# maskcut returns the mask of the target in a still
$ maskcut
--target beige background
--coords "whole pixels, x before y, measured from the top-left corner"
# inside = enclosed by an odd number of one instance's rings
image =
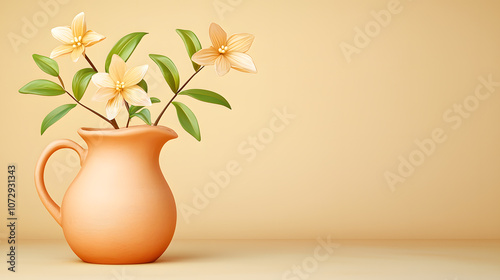
[[[57,11],[48,16],[37,1],[12,2],[1,10],[2,81],[1,156],[0,180],[5,183],[7,163],[17,163],[19,180],[19,238],[63,239],[60,228],[43,207],[36,194],[32,176],[36,160],[45,146],[55,139],[69,138],[82,143],[75,131],[82,126],[101,127],[101,120],[78,107],[40,137],[39,132],[42,118],[55,107],[72,101],[67,96],[43,97],[19,95],[16,91],[30,80],[49,77],[38,69],[30,57],[32,53],[47,55],[59,43],[49,34],[52,27],[68,25],[76,14],[86,12],[88,27],[106,36],[106,40],[90,48],[87,53],[101,71],[108,51],[120,37],[134,31],[149,31],[129,61],[129,65],[150,64],[150,95],[167,101],[171,93],[148,54],[158,53],[170,56],[178,66],[183,82],[191,73],[192,69],[175,28],[191,29],[196,33],[205,47],[209,46],[208,25],[217,21],[228,33],[249,32],[257,37],[249,53],[255,60],[259,73],[254,75],[232,71],[222,78],[217,77],[212,67],[202,71],[190,86],[211,89],[225,96],[233,107],[233,111],[183,98],[199,118],[203,140],[199,143],[181,129],[173,110],[169,110],[161,123],[176,130],[181,136],[166,145],[161,156],[162,168],[180,206],[193,205],[194,193],[213,181],[209,173],[222,171],[229,161],[238,161],[242,170],[203,210],[187,219],[180,213],[176,238],[219,238],[223,239],[268,238],[301,239],[329,235],[338,238],[500,239],[500,148],[500,104],[499,89],[486,99],[455,129],[442,117],[454,105],[471,99],[481,75],[500,82],[500,3],[495,1],[400,1],[402,9],[348,62],[340,47],[343,42],[353,45],[357,27],[363,29],[374,22],[370,12],[385,9],[390,1],[260,1],[238,0],[174,1],[57,1]],[[409,177],[392,191],[383,175],[387,172],[397,172],[400,154],[406,158],[417,149],[414,140],[428,138],[436,127],[442,129],[447,138]],[[45,174],[49,191],[58,203],[78,170],[72,151],[61,151],[50,160]],[[269,141],[253,160],[247,161],[247,155],[238,151],[239,145],[248,145],[249,138],[267,132],[275,111],[285,109],[296,117]],[[76,69],[89,66],[83,60],[73,64],[68,57],[57,58],[64,81],[69,85]],[[32,23],[34,15],[40,16],[35,32],[28,37],[21,34],[25,18]],[[95,88],[92,84],[82,101],[103,113],[105,104],[90,101]],[[16,47],[7,38],[12,33],[25,37],[25,42]],[[5,222],[5,188],[1,188],[0,217]],[[155,117],[159,113],[160,105],[150,109]],[[222,2],[229,11],[217,11]],[[0,227],[1,238],[6,237],[5,227]]]

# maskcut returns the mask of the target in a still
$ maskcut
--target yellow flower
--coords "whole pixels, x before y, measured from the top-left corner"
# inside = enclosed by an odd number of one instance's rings
[[[109,73],[98,73],[93,75],[92,80],[95,85],[99,88],[93,98],[96,101],[107,101],[106,110],[107,119],[111,120],[114,119],[125,105],[125,101],[129,104],[137,106],[150,106],[151,102],[145,91],[141,87],[137,85],[143,78],[148,68],[148,65],[139,66],[127,70],[126,64],[121,57],[115,54],[113,55],[109,69]]]
[[[227,34],[219,25],[212,23],[209,29],[209,35],[212,43],[211,47],[199,51],[192,56],[192,60],[199,65],[210,65],[215,64],[215,69],[218,75],[220,76],[224,75],[232,68],[239,71],[250,73],[256,73],[257,71],[252,58],[246,53],[249,49],[254,39],[254,36],[250,34],[235,34],[227,38]]]
[[[51,53],[50,58],[54,58],[71,53],[71,57],[74,62],[76,62],[82,54],[85,54],[85,48],[89,47],[105,39],[105,37],[91,30],[87,30],[84,13],[82,11],[74,18],[70,27],[66,26],[53,28],[51,31],[54,38],[64,44],[55,48]]]

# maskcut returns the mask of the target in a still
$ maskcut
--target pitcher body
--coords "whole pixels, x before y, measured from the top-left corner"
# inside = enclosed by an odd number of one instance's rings
[[[159,163],[159,154],[164,143],[177,136],[173,130],[165,127],[138,126],[130,128],[115,130],[102,130],[81,128],[78,132],[88,145],[88,150],[69,145],[63,146],[56,142],[55,147],[47,147],[37,166],[37,175],[42,171],[49,156],[59,148],[71,148],[79,153],[81,160],[81,169],[65,193],[60,209],[47,194],[42,177],[37,179],[37,188],[43,203],[61,226],[68,244],[78,257],[87,262],[109,264],[124,264],[152,262],[162,255],[170,243],[174,233],[176,224],[176,209],[174,197],[162,173]]]

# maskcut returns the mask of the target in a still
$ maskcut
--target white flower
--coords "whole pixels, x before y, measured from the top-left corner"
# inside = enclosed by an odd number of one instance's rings
[[[254,39],[254,36],[250,34],[235,34],[227,38],[227,33],[218,25],[214,23],[210,24],[209,32],[210,38],[212,42],[212,46],[199,51],[192,56],[192,60],[199,65],[210,65],[215,64],[215,69],[218,75],[220,76],[224,75],[232,68],[239,71],[250,73],[256,73],[257,71],[252,58],[246,53],[249,49]]]
[[[125,102],[132,105],[139,106],[150,106],[151,102],[146,92],[141,87],[137,85],[144,77],[148,68],[148,65],[139,66],[127,70],[126,64],[121,57],[115,54],[113,55],[109,69],[109,73],[98,73],[92,76],[93,83],[99,88],[92,100],[101,101],[107,101],[106,110],[106,115],[109,120],[114,119],[125,105]]]
[[[72,61],[76,62],[82,54],[85,54],[85,49],[105,39],[105,37],[91,30],[87,30],[84,13],[82,12],[75,17],[72,22],[71,27],[66,26],[53,28],[51,31],[53,36],[63,44],[55,48],[51,53],[50,58],[55,58],[67,54],[71,54]]]

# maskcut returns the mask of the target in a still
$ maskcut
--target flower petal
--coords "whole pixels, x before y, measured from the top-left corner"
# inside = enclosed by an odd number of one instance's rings
[[[226,44],[227,39],[227,35],[225,31],[217,24],[212,22],[209,28],[209,34],[212,44],[215,49],[217,49],[221,46]]]
[[[231,68],[231,64],[227,58],[223,55],[221,55],[216,59],[215,64],[215,69],[218,75],[221,76],[225,75],[230,69]]]
[[[92,46],[93,45],[105,39],[106,37],[94,31],[90,30],[85,33],[85,34],[82,38],[82,44],[86,47]]]
[[[122,58],[119,55],[113,54],[109,69],[109,73],[112,80],[116,83],[117,81],[122,82],[126,71],[126,65]]]
[[[206,48],[199,51],[194,54],[193,55],[191,59],[196,63],[200,65],[210,65],[214,64],[215,60],[220,56],[220,53],[213,47],[208,47],[210,48]]]
[[[144,77],[148,69],[148,65],[142,65],[144,66],[140,66],[134,67],[126,71],[123,78],[124,86],[127,87],[135,85],[139,83]]]
[[[80,12],[73,20],[71,26],[73,37],[77,37],[82,36],[82,38],[86,31],[86,26],[85,17],[83,12]]]
[[[117,94],[115,97],[109,100],[106,106],[106,114],[108,119],[111,120],[115,118],[117,118],[116,117],[124,105],[124,100],[121,94]]]
[[[108,101],[113,98],[117,95],[119,95],[115,88],[106,87],[102,87],[101,89],[100,87],[93,97],[92,100],[101,102]]]
[[[53,37],[59,41],[64,44],[72,44],[71,41],[73,38],[72,30],[68,27],[56,27],[51,30]]]
[[[73,61],[74,62],[78,61],[79,57],[83,54],[85,49],[82,45],[75,48],[73,48],[73,50],[71,54],[71,57]]]
[[[227,60],[231,63],[231,67],[236,70],[243,72],[250,73],[256,73],[257,71],[253,61],[251,57],[247,54],[239,52],[231,52],[227,54],[226,55]]]
[[[129,87],[125,87],[123,91],[122,92],[123,97],[129,104],[137,106],[151,106],[152,104],[150,99],[145,91],[140,87],[136,85],[134,85]]]
[[[242,52],[247,52],[253,43],[254,37],[252,34],[242,33],[240,34],[235,34],[229,37],[228,41],[227,42],[228,49],[229,51]]]
[[[113,81],[108,73],[97,73],[92,76],[92,81],[97,87],[104,88],[115,88],[116,84],[115,85],[115,81]]]
[[[54,58],[67,54],[71,53],[73,51],[73,47],[69,45],[61,45],[55,48],[54,48],[50,55],[50,58]]]

